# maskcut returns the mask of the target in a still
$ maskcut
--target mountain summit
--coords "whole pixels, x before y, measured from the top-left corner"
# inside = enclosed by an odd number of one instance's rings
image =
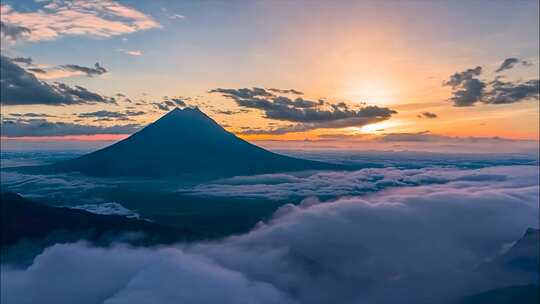
[[[247,175],[317,169],[336,169],[342,167],[338,165],[294,158],[276,154],[249,143],[228,132],[213,120],[197,108],[190,108],[180,109],[176,108],[138,132],[123,140],[100,150],[84,155],[78,158],[54,164],[50,166],[55,172],[77,171],[89,176],[104,177],[167,177],[192,176],[198,178],[211,178],[241,175]]]

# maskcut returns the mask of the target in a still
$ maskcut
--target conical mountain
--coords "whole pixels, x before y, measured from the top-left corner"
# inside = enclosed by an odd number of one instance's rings
[[[337,165],[288,157],[271,152],[249,143],[228,132],[197,108],[186,108],[181,110],[177,108],[128,138],[95,152],[87,154],[81,157],[52,165],[55,171],[77,171],[89,176],[106,177],[168,177],[189,175],[198,178],[209,178],[242,175],[247,175],[317,169],[336,169],[342,167]]]

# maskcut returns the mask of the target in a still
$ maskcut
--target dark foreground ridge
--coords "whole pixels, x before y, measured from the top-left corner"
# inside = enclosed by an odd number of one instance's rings
[[[94,242],[100,242],[130,233],[141,233],[139,240],[146,244],[163,243],[169,243],[191,239],[192,231],[162,225],[142,220],[126,218],[118,215],[99,215],[82,210],[60,207],[54,207],[30,201],[14,193],[0,193],[0,200],[1,222],[0,221],[1,235],[0,248],[18,243],[23,240],[42,240],[46,238],[51,238],[51,233],[56,233],[56,237],[61,236],[62,241],[84,239]]]
[[[347,169],[340,165],[288,157],[271,152],[247,142],[227,131],[197,108],[180,109],[176,108],[148,126],[128,138],[102,149],[74,159],[47,166],[25,168],[25,170],[41,173],[79,172],[85,175],[97,177],[182,177],[211,178],[272,173],[289,171]]]
[[[539,303],[540,293],[539,281],[540,241],[540,229],[528,228],[524,235],[519,239],[515,243],[507,252],[499,256],[493,260],[481,266],[478,271],[483,274],[486,278],[490,278],[498,287],[469,296],[458,302],[458,304],[512,304],[516,303],[527,304]]]

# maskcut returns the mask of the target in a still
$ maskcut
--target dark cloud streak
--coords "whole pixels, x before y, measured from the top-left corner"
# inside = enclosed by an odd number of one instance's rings
[[[435,113],[426,111],[427,112],[423,112],[417,116],[419,117],[417,118],[423,118],[434,119],[438,117],[439,116]]]
[[[30,119],[28,120],[3,120],[1,124],[1,135],[7,137],[32,137],[55,136],[82,135],[109,134],[131,134],[139,130],[140,126],[136,124],[105,126],[83,125],[83,124],[60,122],[51,122],[44,119]]]
[[[539,96],[540,86],[540,81],[539,79],[522,82],[506,82],[496,79],[490,83],[493,89],[486,93],[486,103],[495,104],[504,104],[515,103],[524,100],[530,100],[534,99],[538,100]]]
[[[282,89],[270,88],[266,90],[273,92],[274,93],[288,94],[301,95],[305,94],[303,92],[293,89]]]
[[[15,58],[11,58],[12,62],[23,63],[27,65],[31,65],[33,62],[32,58],[28,57],[17,57]]]
[[[100,75],[104,74],[108,72],[108,70],[103,67],[98,63],[95,63],[94,67],[86,67],[78,65],[71,64],[69,65],[65,65],[59,66],[62,68],[69,71],[77,72],[81,72],[85,74],[87,75],[85,76],[91,77]]]
[[[505,70],[508,70],[514,67],[514,65],[518,63],[519,61],[519,59],[515,58],[507,58],[502,62],[500,66],[496,71],[496,73],[499,73]]]
[[[533,65],[529,62],[525,60],[521,60],[517,58],[508,58],[504,60],[499,67],[495,72],[498,73],[514,68],[516,65],[517,64],[521,62],[521,65],[525,67],[527,67]]]
[[[100,120],[106,119],[129,120],[134,116],[140,116],[146,114],[144,111],[136,111],[128,110],[124,112],[119,112],[103,110],[100,110],[100,111],[80,113],[76,115],[80,118],[89,118],[102,119]]]

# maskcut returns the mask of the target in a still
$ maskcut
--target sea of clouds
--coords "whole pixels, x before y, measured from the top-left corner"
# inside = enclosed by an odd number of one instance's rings
[[[539,175],[538,166],[491,166],[479,169],[441,168],[402,169],[388,168],[366,169],[350,172],[319,172],[303,175],[271,175],[233,178],[195,187],[194,192],[271,197],[298,193],[306,197],[300,205],[287,204],[278,209],[270,220],[261,222],[248,233],[229,237],[222,240],[152,248],[133,248],[121,244],[108,248],[93,247],[83,242],[55,245],[48,248],[25,270],[2,264],[1,303],[305,303],[444,303],[461,296],[505,285],[529,282],[527,278],[512,281],[496,280],[480,270],[522,236],[528,227],[538,228]],[[333,198],[320,202],[318,198],[333,193]]]
[[[512,171],[513,175],[520,176],[528,173],[537,166],[498,166],[472,170],[465,170],[461,168],[449,167],[432,167],[416,169],[376,168],[369,168],[353,171],[327,171],[271,174],[251,176],[239,176],[220,180],[186,189],[179,190],[190,195],[228,197],[247,197],[280,200],[296,197],[308,197],[312,196],[330,198],[361,195],[380,191],[387,188],[396,187],[433,185],[454,182],[461,182],[474,181],[477,185],[495,182],[505,182],[508,177],[508,171]]]

